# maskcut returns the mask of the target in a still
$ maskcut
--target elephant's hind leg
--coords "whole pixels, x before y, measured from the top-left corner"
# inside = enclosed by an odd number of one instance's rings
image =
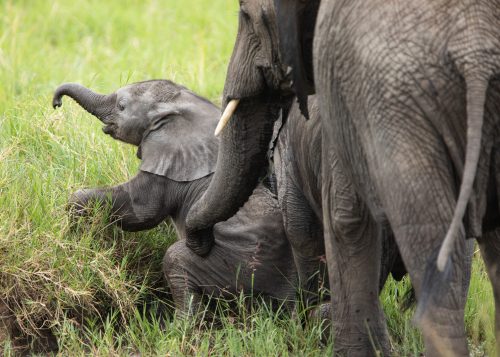
[[[232,306],[232,302],[239,304],[238,298],[242,295],[253,298],[244,301],[251,303],[256,296],[266,301],[274,308],[287,310],[291,308],[294,295],[294,270],[278,269],[279,260],[285,256],[268,254],[269,250],[259,255],[254,254],[259,245],[247,236],[237,236],[234,240],[227,237],[223,239],[216,239],[216,243],[208,256],[200,257],[189,249],[183,240],[174,243],[167,251],[163,260],[163,271],[172,293],[175,306],[180,312],[189,316],[197,315],[203,318],[210,317],[217,313],[216,306],[220,299],[224,299]],[[286,256],[287,260],[281,267],[291,265],[291,257]],[[284,237],[268,237],[275,241],[280,239],[284,242]]]
[[[391,138],[391,145],[381,141],[376,148],[377,160],[384,163],[384,170],[380,170],[377,185],[381,191],[380,198],[416,293],[418,305],[415,321],[421,330],[424,338],[427,356],[469,356],[464,323],[465,294],[468,284],[467,242],[463,230],[455,243],[447,271],[443,273],[437,270],[437,257],[453,215],[456,203],[456,190],[453,173],[447,160],[446,150],[438,137],[426,136],[426,146],[421,143],[421,133],[416,129],[412,132],[391,128],[386,130],[386,135]]]

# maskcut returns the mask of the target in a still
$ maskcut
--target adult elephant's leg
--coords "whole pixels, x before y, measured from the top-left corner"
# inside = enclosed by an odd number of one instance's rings
[[[439,138],[431,136],[432,131],[419,133],[418,127],[413,130],[401,130],[404,124],[411,129],[415,118],[411,123],[402,118],[397,118],[399,125],[384,127],[384,137],[391,138],[391,146],[384,142],[375,142],[374,152],[377,162],[383,163],[383,170],[379,170],[377,177],[377,185],[382,203],[392,228],[405,265],[410,275],[417,297],[418,305],[416,321],[423,332],[427,356],[467,356],[468,352],[464,324],[465,291],[467,286],[467,243],[463,231],[455,242],[451,261],[446,272],[442,273],[437,270],[437,256],[452,218],[456,203],[456,188],[452,169],[449,163],[446,149]],[[421,135],[425,135],[425,145],[422,144]]]
[[[493,167],[490,175],[491,183],[490,190],[488,194],[490,201],[488,206],[485,220],[483,222],[483,232],[486,231],[478,241],[483,259],[492,285],[495,302],[495,331],[496,338],[497,354],[500,354],[500,228],[499,224],[500,210],[500,143],[497,143],[493,150]]]
[[[344,356],[388,355],[390,354],[388,335],[385,324],[385,318],[378,297],[381,260],[381,235],[379,225],[375,222],[367,208],[357,195],[351,183],[343,174],[339,167],[337,162],[323,164],[323,205],[326,254],[328,258],[328,268],[330,281],[332,310],[332,324],[336,354]]]
[[[490,184],[488,194],[489,200],[485,218],[483,221],[483,236],[477,239],[493,290],[495,302],[495,329],[497,354],[500,354],[500,228],[499,224],[500,210],[500,142],[497,142],[493,148],[492,168],[490,174]]]
[[[416,321],[423,333],[426,349],[426,356],[468,356],[464,324],[465,291],[468,284],[465,272],[466,268],[464,262],[466,258],[466,241],[464,235],[459,238],[455,246],[450,269],[447,273],[437,272],[436,259],[448,225],[422,221],[420,222],[411,222],[395,227],[396,238],[401,250],[404,262],[410,274],[413,285],[416,291],[419,307]]]

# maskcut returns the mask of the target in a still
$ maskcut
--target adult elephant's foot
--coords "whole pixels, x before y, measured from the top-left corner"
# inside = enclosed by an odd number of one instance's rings
[[[211,249],[214,244],[213,228],[210,227],[205,229],[193,232],[186,232],[186,246],[192,251],[198,255],[202,257],[206,256],[210,253]]]
[[[334,344],[335,356],[363,357],[370,356],[391,356],[388,334],[385,325],[385,320],[382,315],[377,313],[378,309],[374,306],[370,307],[366,306],[365,307],[357,306],[353,312],[361,318],[346,317],[338,317],[333,311],[334,317],[332,324],[332,330],[334,337]]]
[[[458,327],[463,326],[463,312],[459,313],[456,313],[452,311],[447,311],[448,321],[441,321],[437,318],[437,314],[427,314],[419,319],[417,322],[422,332],[425,343],[426,349],[425,355],[431,357],[443,356],[446,357],[454,357],[469,356],[465,331],[460,331]]]

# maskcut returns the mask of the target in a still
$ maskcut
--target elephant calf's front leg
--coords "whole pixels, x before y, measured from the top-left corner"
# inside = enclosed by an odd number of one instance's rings
[[[140,171],[141,172],[128,182],[117,186],[105,188],[81,189],[72,194],[68,203],[70,214],[74,217],[79,217],[87,215],[89,207],[97,203],[109,206],[112,221],[117,224],[123,229],[129,231],[138,231],[152,228],[159,224],[167,215],[164,200],[165,183],[160,182],[163,178],[156,175]]]
[[[288,239],[292,248],[293,254],[299,277],[301,296],[306,309],[310,307],[318,304],[323,297],[321,296],[324,280],[327,276],[324,255],[325,257],[323,234],[321,223],[317,218],[314,212],[303,195],[297,188],[293,187],[287,186],[286,192],[280,199],[280,204],[283,214],[285,228]],[[328,287],[327,281],[324,287]]]

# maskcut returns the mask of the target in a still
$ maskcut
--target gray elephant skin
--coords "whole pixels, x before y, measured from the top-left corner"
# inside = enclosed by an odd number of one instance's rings
[[[324,152],[340,153],[340,163],[371,212],[370,220],[389,222],[408,270],[419,301],[416,321],[423,333],[427,356],[468,356],[464,319],[465,298],[459,289],[468,276],[465,272],[466,238],[478,237],[496,294],[497,322],[500,285],[498,263],[500,256],[493,229],[500,227],[498,164],[498,149],[500,114],[500,1],[471,0],[459,2],[439,1],[387,2],[379,0],[363,1],[349,1],[323,0],[319,9],[313,49],[315,83],[321,115],[328,119],[323,121]],[[366,292],[348,300],[351,306],[357,306],[365,319],[374,316],[364,311],[373,310]],[[324,221],[326,241],[331,241],[335,252],[342,250],[335,239],[335,221]],[[346,337],[342,342],[346,347],[353,341],[349,335],[355,326],[343,326],[339,323],[336,327]],[[374,333],[383,346],[388,344],[381,327],[374,327]],[[357,315],[347,311],[334,317],[335,321]],[[354,265],[371,252],[367,251],[348,261]],[[335,210],[335,199],[322,205]],[[360,267],[358,274],[369,273],[369,267]],[[351,288],[356,291],[359,286],[352,284]]]
[[[498,261],[499,245],[495,230],[499,225],[498,189],[499,55],[500,5],[498,1],[469,1],[453,4],[448,1],[385,2],[380,0],[360,1],[305,1],[275,0],[276,12],[272,1],[240,1],[239,29],[224,88],[223,107],[237,98],[239,104],[221,135],[219,158],[213,180],[201,200],[194,205],[187,218],[187,243],[197,254],[206,255],[210,248],[211,226],[234,213],[246,200],[266,166],[265,156],[273,125],[280,112],[289,110],[293,92],[297,93],[302,111],[307,116],[307,95],[316,90],[322,122],[321,169],[322,207],[330,285],[332,292],[332,320],[336,354],[370,356],[374,347],[386,356],[391,353],[382,309],[376,295],[381,261],[380,233],[387,225],[392,230],[415,288],[419,305],[416,321],[423,332],[427,356],[468,355],[463,318],[465,300],[464,287],[468,285],[470,261],[465,237],[478,237],[495,292],[497,335],[499,330],[500,271],[494,261]],[[216,201],[217,211],[209,210]]]
[[[275,197],[263,184],[257,187],[246,204],[230,219],[214,226],[214,248],[208,257],[202,258],[190,251],[185,244],[185,218],[193,203],[199,199],[209,184],[216,164],[218,141],[213,135],[220,111],[215,105],[185,88],[167,80],[153,80],[129,85],[109,95],[100,95],[78,84],[63,84],[56,90],[53,100],[53,107],[60,107],[62,96],[69,96],[105,124],[103,131],[116,139],[138,146],[138,156],[142,159],[139,172],[130,181],[113,187],[82,189],[74,193],[70,200],[70,210],[77,215],[85,215],[85,207],[97,201],[110,204],[112,221],[128,232],[153,228],[169,216],[176,227],[180,240],[172,245],[165,254],[163,265],[164,273],[170,287],[176,308],[190,315],[194,314],[205,296],[233,298],[243,292],[281,303],[295,301],[296,287],[296,273],[290,248],[285,235],[280,211]]]
[[[274,128],[273,140],[274,144],[273,157],[273,164],[276,175],[278,200],[282,213],[286,234],[291,244],[305,304],[313,306],[317,304],[317,297],[314,293],[320,291],[322,285],[328,286],[328,281],[324,281],[323,277],[327,278],[323,230],[322,191],[321,162],[321,124],[316,95],[308,98],[308,110],[309,120],[305,119],[300,110],[298,102],[293,104],[287,117],[277,121]],[[398,281],[407,273],[390,230],[386,229],[383,233],[381,240],[382,244],[382,258],[380,268],[379,291],[382,290],[389,273]],[[346,191],[343,211],[351,211],[358,210],[359,201],[352,187],[339,170],[339,165],[335,165],[336,175],[343,184],[342,190]],[[364,231],[363,234],[372,234],[376,236],[379,232],[372,232]],[[335,152],[329,161],[337,161]]]

